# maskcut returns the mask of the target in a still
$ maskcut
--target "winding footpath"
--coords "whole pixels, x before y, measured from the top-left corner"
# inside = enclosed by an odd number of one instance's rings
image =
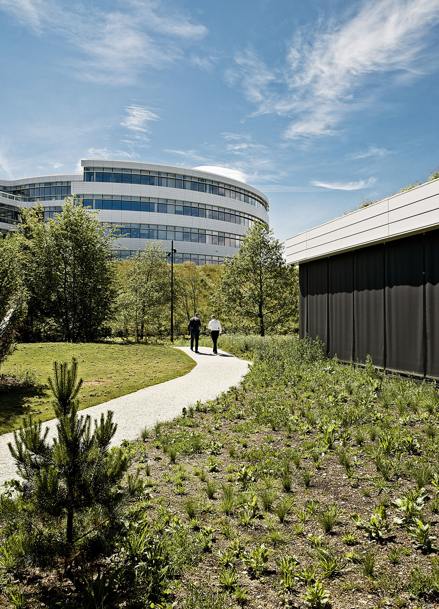
[[[188,347],[179,348],[196,361],[197,365],[186,375],[126,395],[80,411],[80,414],[88,414],[94,419],[98,419],[109,410],[114,411],[114,420],[118,426],[112,444],[117,446],[124,440],[134,440],[139,437],[142,429],[146,427],[151,428],[158,422],[170,421],[181,414],[183,408],[195,405],[197,401],[205,402],[214,399],[220,394],[240,382],[248,370],[249,362],[237,358],[220,350],[216,357],[210,348],[200,347],[200,354],[192,353]],[[14,463],[7,446],[8,442],[13,442],[13,433],[8,433],[0,436],[0,487],[6,481],[16,476]],[[49,438],[56,430],[56,420],[50,420],[42,426],[49,428]]]

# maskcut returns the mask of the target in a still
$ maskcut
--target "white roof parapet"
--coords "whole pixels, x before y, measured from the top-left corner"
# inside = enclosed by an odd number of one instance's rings
[[[296,264],[352,250],[405,236],[439,228],[439,178],[354,211],[290,238],[286,242],[286,259],[288,264]]]

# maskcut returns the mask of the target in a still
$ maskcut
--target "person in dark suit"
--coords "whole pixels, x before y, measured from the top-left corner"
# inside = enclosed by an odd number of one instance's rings
[[[188,326],[187,333],[190,333],[191,340],[191,344],[190,348],[193,352],[194,342],[195,344],[195,352],[198,353],[198,347],[199,337],[201,325],[200,314],[196,313],[194,317],[190,319]]]

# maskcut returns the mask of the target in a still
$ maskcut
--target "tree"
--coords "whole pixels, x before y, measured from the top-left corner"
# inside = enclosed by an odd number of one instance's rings
[[[83,379],[77,380],[77,363],[74,359],[71,367],[66,363],[54,363],[54,378],[48,380],[55,399],[53,404],[57,420],[57,436],[50,445],[47,441],[48,429],[43,432],[41,422],[33,422],[30,416],[19,431],[14,433],[14,446],[9,442],[9,449],[16,463],[18,473],[24,482],[15,481],[15,487],[31,514],[51,518],[56,522],[65,521],[65,539],[69,545],[74,544],[79,535],[75,536],[75,515],[92,510],[100,512],[100,521],[112,516],[124,501],[131,490],[139,491],[139,483],[132,484],[124,491],[117,488],[131,463],[121,448],[108,449],[117,427],[113,422],[113,414],[110,410],[105,418],[102,413],[99,423],[95,421],[95,428],[91,432],[91,417],[78,416],[79,403],[77,397]]]
[[[297,270],[287,266],[283,257],[283,245],[275,238],[266,224],[256,223],[246,234],[238,254],[226,261],[216,298],[219,310],[228,319],[235,330],[256,331],[262,336],[269,332],[285,332],[291,324],[297,320],[298,309],[297,286]]]
[[[28,309],[29,338],[45,338],[45,334],[59,339],[71,341],[93,341],[105,331],[105,326],[112,313],[112,306],[116,295],[115,288],[114,256],[110,249],[115,238],[111,230],[99,221],[95,213],[85,209],[79,199],[66,199],[61,212],[45,222],[43,208],[39,205],[28,210],[23,210],[21,223],[17,227],[17,239],[24,261],[22,268],[23,280],[29,294]]]
[[[22,278],[20,271],[21,263],[21,255],[16,241],[13,237],[8,235],[5,239],[0,238],[0,366],[13,349],[13,345],[17,330],[25,312],[26,302],[26,291],[23,285]]]
[[[118,271],[119,293],[116,305],[116,329],[126,336],[135,336],[136,342],[145,338],[149,324],[157,322],[170,297],[170,282],[166,255],[161,243],[152,243],[148,242],[143,252],[138,252],[126,262],[120,265]]]

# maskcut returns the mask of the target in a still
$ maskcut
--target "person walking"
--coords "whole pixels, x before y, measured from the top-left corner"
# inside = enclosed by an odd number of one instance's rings
[[[187,330],[188,335],[190,332],[191,343],[190,348],[192,352],[195,342],[195,352],[198,353],[198,347],[199,337],[201,325],[200,314],[196,313],[194,317],[190,319]]]
[[[208,325],[208,329],[211,330],[211,336],[213,343],[213,353],[217,355],[217,345],[218,337],[222,334],[222,330],[220,322],[216,319],[215,315],[212,315],[210,321]]]

